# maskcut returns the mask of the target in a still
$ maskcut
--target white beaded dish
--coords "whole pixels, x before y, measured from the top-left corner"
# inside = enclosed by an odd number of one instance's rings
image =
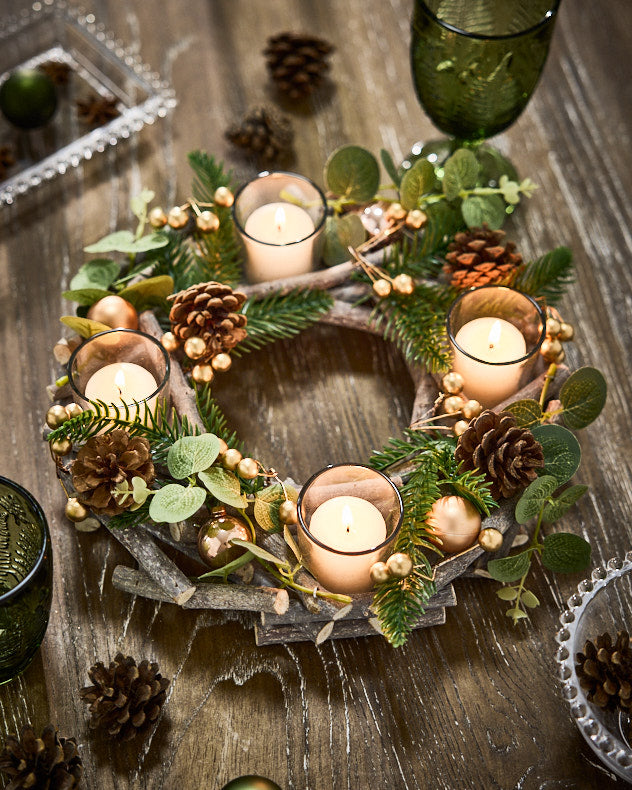
[[[632,634],[632,550],[623,559],[614,558],[592,572],[591,578],[583,580],[578,586],[578,590],[568,601],[568,607],[560,617],[562,627],[555,636],[559,646],[556,656],[559,678],[562,684],[563,695],[569,705],[571,714],[577,724],[582,735],[602,762],[618,776],[632,783],[632,747],[629,740],[630,717],[624,713],[605,711],[589,702],[579,683],[575,667],[575,655],[582,650],[587,639],[594,641],[601,633],[609,632],[614,637],[618,631],[623,629]]]

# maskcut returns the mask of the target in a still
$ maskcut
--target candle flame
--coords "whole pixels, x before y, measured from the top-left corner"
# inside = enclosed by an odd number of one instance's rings
[[[352,511],[349,505],[345,505],[342,510],[342,515],[341,513],[343,528],[349,533],[354,521]]]
[[[121,369],[116,372],[114,379],[114,382],[118,389],[121,396],[122,396],[122,391],[126,383],[126,379],[125,374],[123,369]]]
[[[285,210],[280,206],[276,209],[275,216],[275,224],[279,233],[283,232],[286,222],[286,215]]]
[[[501,334],[501,324],[500,320],[496,320],[491,327],[488,338],[489,348],[493,348],[498,342],[500,338]]]

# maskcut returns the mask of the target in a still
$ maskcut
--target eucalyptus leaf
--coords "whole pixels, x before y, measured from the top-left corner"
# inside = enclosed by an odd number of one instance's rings
[[[84,288],[80,289],[64,291],[62,295],[63,298],[77,303],[84,306],[90,306],[104,297],[111,295],[112,292],[103,289],[95,288]]]
[[[444,174],[442,184],[443,192],[448,200],[453,200],[459,197],[461,190],[465,189],[469,189],[475,186],[480,170],[480,166],[474,153],[467,149],[459,148],[448,159],[445,163],[444,168]]]
[[[252,560],[254,557],[253,552],[247,551],[234,560],[221,567],[205,573],[197,577],[197,581],[203,581],[209,578],[227,578],[232,573]]]
[[[563,420],[568,427],[574,429],[580,429],[585,427],[595,420],[603,408],[607,395],[607,384],[600,371],[591,367],[583,367],[572,373],[560,390],[559,397],[563,407]]]
[[[175,441],[169,449],[167,456],[167,464],[171,476],[176,479],[183,479],[198,472],[208,469],[220,453],[220,441],[217,436],[210,433],[205,433],[195,436],[185,436]]]
[[[384,149],[380,149],[380,158],[384,168],[396,187],[399,187],[401,179],[390,153]]]
[[[166,299],[174,290],[174,283],[172,278],[167,275],[160,275],[141,280],[127,287],[120,291],[118,295],[131,303],[139,312],[150,307],[157,305]]]
[[[541,558],[544,565],[551,571],[563,573],[572,573],[584,570],[590,564],[591,549],[590,544],[579,536],[569,533],[560,532],[548,535],[544,540]]]
[[[276,532],[281,530],[283,525],[279,518],[279,507],[285,501],[285,497],[282,485],[276,484],[257,492],[254,505],[254,514],[255,518],[261,527],[267,532]],[[296,490],[289,486],[286,486],[287,496],[293,502],[297,502],[298,496]]]
[[[155,198],[155,193],[149,189],[143,189],[139,195],[134,195],[130,200],[130,207],[133,214],[140,220],[145,219],[148,204]]]
[[[491,195],[473,195],[464,199],[461,208],[463,219],[469,227],[479,227],[486,223],[491,229],[496,230],[502,227],[506,219],[505,205],[503,199],[496,193]]]
[[[516,607],[510,609],[506,612],[506,616],[511,617],[515,624],[518,620],[528,618],[528,615],[521,608]]]
[[[510,582],[515,581],[521,578],[528,572],[530,564],[530,553],[526,551],[512,556],[498,559],[490,560],[488,564],[488,571],[493,579],[502,582]]]
[[[371,200],[379,189],[379,165],[372,153],[362,147],[354,145],[347,145],[339,148],[330,155],[325,165],[324,178],[328,189],[336,195],[348,200],[359,202],[365,202]]]
[[[518,590],[514,587],[504,587],[496,591],[497,597],[505,601],[512,601],[516,599],[518,595]]]
[[[553,523],[566,513],[575,502],[588,490],[588,486],[584,485],[575,485],[565,490],[556,498],[552,502],[548,502],[545,506],[543,513],[543,520],[550,523]]]
[[[89,319],[76,316],[63,316],[59,320],[71,329],[77,334],[84,338],[88,338],[101,332],[111,330],[109,326],[100,322]]]
[[[517,423],[520,427],[529,428],[539,424],[541,420],[543,412],[538,401],[531,399],[524,399],[513,402],[503,410],[511,412],[516,417]]]
[[[544,455],[545,465],[543,470],[539,470],[542,475],[553,475],[557,480],[559,486],[569,481],[578,469],[581,461],[581,450],[578,440],[570,431],[562,426],[553,424],[546,424],[533,427],[532,432],[537,441],[542,444]]]
[[[336,216],[327,217],[325,224],[325,242],[323,255],[326,265],[332,266],[349,260],[350,256],[348,247],[356,248],[362,244],[366,237],[366,231],[358,215],[350,213],[340,217]]]
[[[104,237],[95,243],[84,248],[84,251],[90,253],[102,253],[118,251],[121,252],[127,252],[130,245],[134,243],[135,238],[133,233],[128,230],[119,230]]]
[[[400,201],[404,209],[408,211],[418,208],[423,195],[431,191],[433,187],[435,179],[434,166],[426,159],[419,159],[404,175],[401,182],[400,191]]]
[[[111,284],[115,281],[119,273],[121,267],[116,261],[109,259],[94,259],[82,265],[70,282],[70,290],[82,290],[87,288],[108,289]]]
[[[248,541],[237,539],[233,539],[229,542],[233,545],[240,546],[247,549],[258,558],[281,567],[288,567],[287,561],[279,558],[259,546]]]
[[[520,524],[524,524],[533,518],[539,515],[541,509],[559,486],[558,479],[551,475],[547,475],[538,478],[531,483],[523,493],[516,506],[515,513],[516,521]]]
[[[241,488],[239,480],[236,475],[229,471],[217,466],[213,466],[198,473],[198,479],[203,483],[213,496],[221,502],[237,509],[244,509],[247,505],[247,501],[245,496],[241,494]]]
[[[529,608],[535,608],[540,605],[539,600],[535,594],[528,590],[524,590],[521,597],[521,601],[523,605]]]
[[[153,495],[149,508],[149,516],[153,521],[173,523],[185,520],[193,515],[204,503],[207,494],[201,487],[195,486],[187,487],[174,483],[165,485]]]
[[[162,248],[168,244],[169,240],[166,234],[159,231],[157,231],[135,240],[130,249],[121,251],[125,252],[136,253],[145,252],[156,249]]]
[[[508,179],[518,182],[518,174],[511,162],[496,149],[491,146],[482,145],[477,149],[476,156],[481,167],[478,182],[481,186],[495,186],[499,184],[501,178],[504,174]]]

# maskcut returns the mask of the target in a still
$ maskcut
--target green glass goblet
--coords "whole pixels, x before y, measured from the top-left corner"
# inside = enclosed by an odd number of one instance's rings
[[[52,552],[49,532],[45,516],[38,503],[25,489],[4,477],[0,477],[0,685],[16,677],[29,665],[41,643],[48,623],[52,593]]]

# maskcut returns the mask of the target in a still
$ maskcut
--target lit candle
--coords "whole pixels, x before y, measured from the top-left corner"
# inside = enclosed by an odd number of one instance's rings
[[[455,337],[453,369],[462,375],[465,383],[464,390],[469,398],[476,399],[485,407],[494,406],[517,391],[523,368],[523,361],[527,351],[525,338],[518,328],[504,319],[488,316],[476,318],[466,323],[460,328]]]
[[[127,403],[129,414],[129,421],[134,420],[140,409],[144,416],[144,403],[153,411],[157,398],[149,396],[156,392],[158,386],[155,378],[147,369],[138,364],[126,362],[107,364],[96,371],[86,383],[84,397],[91,401],[100,401],[118,408],[120,418],[125,416],[125,407]],[[109,412],[115,417],[116,412],[115,408],[110,408]]]
[[[367,500],[353,496],[337,496],[325,501],[314,511],[309,524],[309,531],[323,546],[313,544],[310,552],[309,567],[316,579],[329,591],[350,593],[371,589],[370,568],[380,557],[380,551],[370,551],[383,544],[387,535],[386,523],[378,508]]]

